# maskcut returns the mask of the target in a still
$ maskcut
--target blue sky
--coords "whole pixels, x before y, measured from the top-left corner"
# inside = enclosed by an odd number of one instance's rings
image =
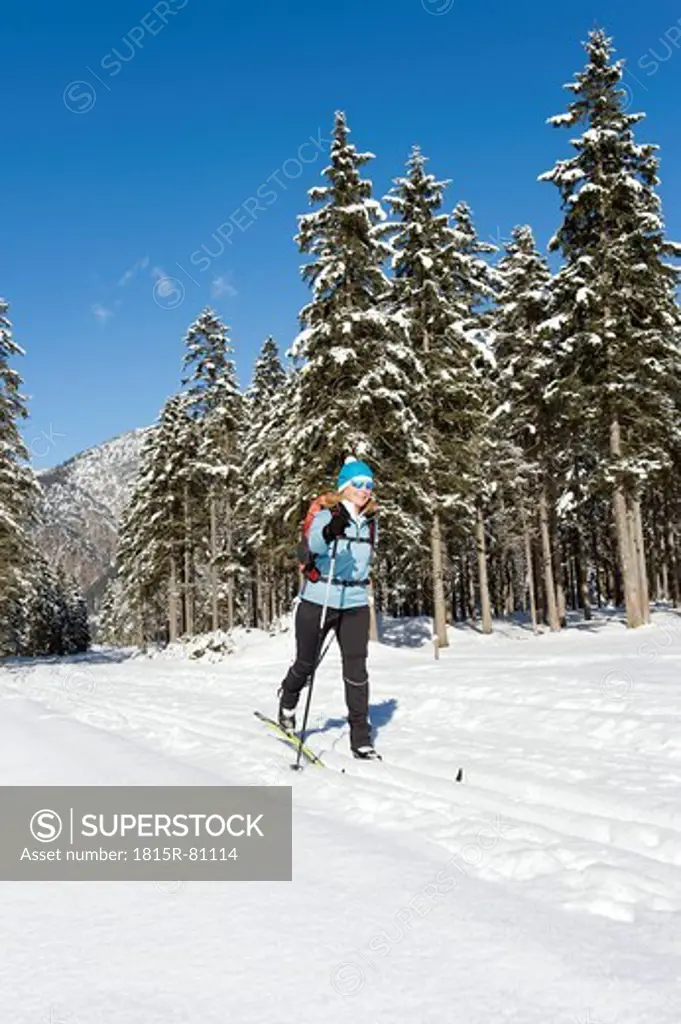
[[[545,125],[545,118],[566,108],[567,94],[560,88],[583,63],[582,41],[590,28],[603,24],[627,62],[631,107],[649,114],[637,137],[661,145],[664,210],[670,236],[681,240],[681,141],[678,130],[681,71],[681,5],[663,0],[646,5],[618,0],[572,0],[568,3],[449,0],[361,0],[234,3],[230,0],[118,0],[111,4],[19,0],[2,5],[2,111],[0,294],[8,300],[16,338],[28,354],[17,363],[30,399],[31,420],[24,431],[36,468],[46,468],[117,434],[154,421],[163,403],[179,387],[183,334],[204,306],[210,303],[231,326],[240,383],[246,385],[262,342],[271,332],[284,352],[297,331],[297,314],[309,295],[299,276],[301,257],[293,241],[297,214],[307,212],[307,188],[321,181],[334,109],[346,110],[354,144],[377,155],[367,171],[380,198],[402,172],[411,144],[420,143],[434,174],[452,179],[447,206],[463,198],[471,205],[482,238],[507,237],[515,223],[531,222],[543,248],[560,220],[557,190],[535,178],[568,152],[570,132]],[[229,241],[213,237],[222,224]],[[166,274],[179,283],[158,282]]]

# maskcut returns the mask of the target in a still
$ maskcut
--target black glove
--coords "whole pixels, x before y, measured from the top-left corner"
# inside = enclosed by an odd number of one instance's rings
[[[344,505],[340,504],[331,510],[332,519],[326,524],[322,530],[322,536],[326,543],[330,544],[335,540],[344,536],[345,531],[351,520],[350,514]]]

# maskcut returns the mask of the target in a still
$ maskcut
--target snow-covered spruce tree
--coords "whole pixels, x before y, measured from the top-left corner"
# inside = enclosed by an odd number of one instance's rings
[[[121,513],[118,531],[116,555],[116,574],[108,583],[100,621],[100,636],[106,643],[143,646],[145,640],[145,602],[143,581],[145,577],[139,560],[142,543],[140,534],[143,522],[141,493],[136,484]],[[140,476],[144,466],[145,450],[150,445],[151,435],[148,435],[140,453]]]
[[[248,404],[249,416],[254,423],[261,421],[272,404],[280,400],[281,396],[281,391],[286,381],[286,372],[282,364],[277,343],[270,335],[264,342],[260,353],[255,362],[252,381],[245,393],[245,398]]]
[[[643,524],[650,556],[650,571],[654,600],[672,601],[675,607],[681,604],[681,434],[679,427],[681,423],[681,326],[674,331],[675,341],[669,361],[669,373],[667,381],[670,387],[670,399],[665,410],[661,427],[666,427],[668,436],[667,459],[653,475],[646,498],[647,522]],[[681,319],[677,303],[677,317]]]
[[[483,257],[497,251],[496,246],[480,240],[474,225],[471,210],[465,202],[459,202],[453,212],[451,222],[455,240],[447,252],[452,300],[462,312],[451,364],[446,370],[447,392],[445,443],[443,447],[442,492],[446,496],[443,506],[444,513],[460,536],[467,537],[474,522],[482,627],[484,633],[492,632],[492,624],[487,565],[486,521],[496,488],[493,479],[494,457],[488,426],[494,404],[491,374],[494,362],[491,344],[491,305],[500,284],[498,273]]]
[[[576,95],[567,112],[549,120],[556,126],[585,126],[582,135],[571,142],[577,153],[540,177],[558,186],[566,215],[549,248],[561,250],[565,262],[555,281],[554,293],[560,375],[555,390],[582,444],[589,444],[599,456],[599,478],[611,492],[628,624],[633,627],[646,620],[649,611],[640,499],[649,479],[669,464],[670,443],[679,436],[674,391],[678,386],[670,371],[677,369],[679,312],[674,293],[679,271],[667,259],[681,254],[681,247],[665,240],[660,201],[656,193],[658,164],[655,145],[635,143],[633,128],[645,115],[626,113],[622,60],[612,61],[612,42],[601,29],[590,32],[586,47],[588,63],[566,88]]]
[[[161,536],[165,524],[161,514],[152,512],[146,489],[140,482],[144,479],[148,480],[154,439],[159,427],[148,434],[140,453],[140,466],[136,483],[128,500],[122,511],[119,526],[116,559],[116,578],[109,583],[109,589],[113,602],[108,619],[112,626],[127,620],[129,632],[118,631],[107,636],[108,642],[133,643],[143,647],[149,634],[148,613],[152,590],[160,586],[158,579],[158,560],[150,555],[152,528]],[[176,595],[176,589],[170,587],[171,593]]]
[[[263,532],[267,534],[272,547],[270,602],[270,622],[274,623],[288,611],[302,580],[297,569],[296,549],[300,536],[300,528],[311,494],[302,482],[301,466],[293,464],[292,456],[300,430],[299,407],[301,399],[299,376],[302,370],[289,368],[287,372],[280,397],[266,412],[261,439],[265,449],[264,461],[255,469],[252,484],[264,500],[259,510]],[[332,486],[333,480],[322,481],[314,490],[314,494]],[[293,510],[299,510],[298,521],[294,523]]]
[[[59,584],[64,597],[64,602],[66,614],[66,626],[64,643],[65,653],[79,653],[87,651],[90,645],[90,632],[87,607],[85,600],[76,580],[72,573],[68,572],[62,567],[59,574]]]
[[[213,631],[220,628],[220,600],[224,593],[227,603],[227,628],[232,629],[235,623],[235,602],[243,573],[240,554],[243,532],[234,513],[243,490],[241,431],[243,399],[239,391],[228,328],[211,308],[206,308],[190,327],[185,338],[184,376],[182,382],[187,388],[187,406],[189,414],[197,424],[200,440],[194,485],[206,493],[205,518],[208,525],[208,563],[210,582],[210,618]],[[200,517],[193,527],[200,536],[204,527]]]
[[[33,567],[28,604],[28,620],[26,652],[35,656],[48,655],[63,655],[65,651],[63,640],[66,626],[66,610],[63,595],[60,590],[57,569],[52,566],[43,555],[37,554],[33,560]]]
[[[533,621],[536,627],[535,597],[533,583],[532,524],[538,507],[539,513],[544,591],[547,618],[552,631],[559,628],[549,529],[549,495],[554,469],[555,434],[558,411],[547,396],[554,374],[552,341],[538,329],[545,320],[550,301],[551,274],[545,259],[537,250],[531,227],[519,226],[513,230],[511,240],[497,266],[501,281],[494,317],[495,385],[499,403],[492,420],[495,442],[496,477],[507,504],[520,519]]]
[[[23,383],[19,374],[10,364],[12,360],[25,352],[13,341],[11,325],[7,316],[8,304],[0,298],[0,607],[4,611],[0,617],[0,656],[32,652],[25,649],[27,601],[30,585],[31,567],[34,563],[30,527],[35,517],[40,491],[35,475],[27,464],[29,455],[20,433],[19,424],[28,417],[26,400],[20,390]]]
[[[391,290],[383,266],[391,250],[378,231],[386,216],[379,202],[372,198],[372,183],[361,177],[361,169],[373,158],[371,153],[359,153],[348,140],[349,130],[343,112],[336,114],[329,165],[322,171],[329,184],[309,190],[310,201],[322,208],[299,218],[300,230],[297,238],[301,251],[314,257],[301,271],[312,289],[313,299],[299,314],[302,328],[290,351],[296,363],[290,415],[284,432],[289,446],[283,469],[303,501],[333,483],[340,464],[348,454],[366,458],[374,468],[380,488],[380,505],[391,513],[391,541],[404,546],[410,527],[397,498],[423,454],[411,397],[421,370],[406,340],[404,319],[385,304]],[[304,509],[299,503],[297,518]]]
[[[432,602],[435,632],[440,646],[448,645],[443,574],[442,515],[449,491],[442,481],[447,462],[443,449],[445,437],[451,426],[447,419],[450,379],[448,375],[455,362],[457,345],[461,340],[468,307],[454,292],[449,255],[455,244],[455,235],[446,213],[439,213],[448,181],[440,180],[425,170],[427,160],[416,145],[409,156],[406,176],[396,178],[385,200],[399,219],[384,226],[380,232],[391,239],[393,276],[389,307],[402,318],[418,373],[412,380],[408,394],[412,413],[417,419],[419,444],[404,479],[400,480],[402,494],[411,498],[413,525],[419,532],[409,538],[405,556],[393,566],[400,577],[407,565],[414,581],[420,574],[432,581]],[[414,561],[413,551],[430,551],[430,565],[423,559]]]
[[[191,525],[198,505],[194,472],[199,442],[196,422],[187,414],[187,396],[180,394],[169,399],[163,408],[158,425],[146,439],[141,455],[140,469],[134,489],[121,517],[117,564],[121,585],[112,619],[121,622],[133,620],[136,624],[135,642],[141,645],[149,639],[177,638],[179,618],[182,633],[194,632],[194,552],[197,541]]]
[[[163,416],[149,475],[153,487],[149,493],[156,498],[156,507],[165,508],[168,518],[165,533],[153,554],[164,559],[161,565],[166,567],[166,580],[168,635],[170,640],[174,640],[176,616],[179,612],[179,631],[187,636],[195,633],[199,595],[197,564],[203,558],[206,547],[205,517],[206,495],[204,481],[196,470],[202,438],[198,423],[189,413],[189,399],[185,393],[179,393],[166,403],[168,417]]]
[[[126,590],[122,576],[118,575],[109,580],[103,595],[99,611],[96,636],[99,643],[128,646],[138,643],[140,632],[136,609],[131,608],[126,598]]]
[[[290,547],[290,539],[281,528],[283,489],[279,425],[283,420],[282,415],[287,377],[279,355],[278,346],[272,337],[268,336],[255,363],[252,381],[245,393],[243,413],[242,476],[249,483],[235,513],[245,530],[245,546],[252,576],[251,620],[257,627],[268,628],[277,615],[277,592],[280,580],[276,567],[286,560],[286,546]],[[297,504],[298,496],[294,496],[293,505]]]
[[[86,606],[75,580],[60,564],[54,566],[41,554],[35,552],[33,556],[31,577],[28,591],[24,653],[37,656],[46,655],[60,656],[87,651],[90,641]]]

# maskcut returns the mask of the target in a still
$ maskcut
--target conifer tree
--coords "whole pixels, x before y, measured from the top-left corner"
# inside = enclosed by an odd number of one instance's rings
[[[496,246],[481,240],[475,228],[471,211],[466,202],[459,202],[452,213],[453,244],[447,249],[451,302],[458,312],[451,364],[446,368],[447,392],[446,410],[448,429],[444,430],[443,458],[440,487],[444,497],[443,510],[462,536],[468,535],[473,521],[477,560],[482,626],[483,632],[492,632],[492,626],[487,564],[486,515],[494,490],[491,484],[493,457],[487,428],[493,405],[490,371],[494,361],[490,343],[491,304],[499,286],[498,273],[483,257],[496,251]]]
[[[283,484],[281,464],[281,440],[278,430],[285,404],[284,392],[287,384],[287,376],[280,358],[277,345],[272,337],[268,336],[255,363],[252,381],[244,396],[242,477],[248,482],[237,510],[237,516],[244,526],[246,548],[254,574],[253,617],[255,624],[267,628],[276,615],[278,581],[276,570],[277,564],[284,564],[286,537],[282,533],[280,525],[284,510],[281,506]]]
[[[185,340],[186,349],[184,364],[186,374],[181,383],[187,386],[187,407],[189,414],[197,423],[200,439],[194,484],[204,490],[206,495],[205,514],[209,531],[208,554],[209,561],[212,629],[219,629],[219,600],[222,593],[220,579],[226,577],[227,625],[231,630],[235,623],[235,602],[241,569],[238,553],[241,532],[234,513],[243,487],[241,437],[242,397],[239,391],[228,328],[211,308],[206,308],[190,327]],[[199,537],[204,527],[200,517],[192,526]]]
[[[64,601],[66,617],[65,653],[79,653],[87,651],[90,645],[90,632],[87,607],[84,597],[73,574],[62,569],[60,575],[60,588],[64,596]]]
[[[329,184],[309,190],[310,201],[322,207],[299,218],[300,228],[297,238],[301,251],[315,258],[302,268],[303,279],[312,287],[313,299],[300,313],[302,330],[290,350],[297,367],[295,395],[292,404],[293,422],[286,432],[292,442],[289,461],[299,480],[298,493],[308,496],[325,483],[333,480],[346,455],[352,454],[370,460],[381,483],[383,501],[389,503],[399,464],[405,469],[412,465],[417,423],[407,397],[418,368],[405,341],[404,326],[399,315],[384,305],[391,288],[382,267],[391,251],[378,230],[386,215],[378,201],[372,198],[372,182],[361,177],[361,170],[372,158],[372,153],[359,153],[348,140],[349,130],[343,112],[336,114],[329,166],[323,172]]]
[[[576,96],[566,113],[549,119],[554,126],[585,127],[580,137],[571,142],[577,153],[540,177],[557,185],[566,215],[549,248],[562,251],[565,262],[554,282],[554,315],[559,373],[556,393],[569,418],[573,435],[599,456],[598,477],[611,493],[629,626],[638,626],[649,614],[640,499],[651,476],[669,464],[670,438],[678,435],[675,392],[677,387],[679,310],[674,296],[679,272],[667,259],[681,254],[681,247],[665,239],[659,201],[656,146],[635,143],[633,128],[645,115],[626,113],[622,86],[623,62],[612,60],[612,42],[601,29],[590,32],[586,47],[588,63],[566,88]]]
[[[458,332],[466,313],[464,305],[458,306],[452,292],[448,254],[455,241],[447,213],[438,214],[448,181],[441,181],[425,171],[426,160],[418,147],[414,147],[408,160],[406,176],[397,178],[386,200],[399,220],[384,227],[383,233],[392,237],[394,278],[390,302],[407,326],[407,335],[420,373],[413,378],[409,395],[411,407],[418,418],[419,437],[422,441],[418,459],[403,486],[403,497],[412,496],[412,510],[421,509],[426,518],[421,525],[430,549],[431,565],[427,574],[433,581],[434,630],[440,646],[447,646],[441,527],[442,491],[438,485],[445,460],[442,449],[447,426],[441,417],[448,404],[447,375],[453,361]],[[412,537],[407,550],[423,550],[425,537]],[[397,563],[398,573],[404,571],[404,564]]]
[[[27,464],[29,455],[20,433],[20,423],[28,417],[26,400],[20,389],[23,383],[19,374],[11,365],[11,361],[25,352],[13,341],[11,324],[7,316],[8,304],[0,298],[0,606],[4,613],[0,618],[0,654],[17,654],[22,645],[26,627],[26,605],[30,584],[31,567],[34,563],[30,527],[35,518],[40,491],[35,475]]]
[[[551,297],[551,274],[545,259],[537,250],[530,226],[521,226],[513,229],[512,238],[497,266],[501,280],[494,320],[496,372],[495,381],[499,404],[494,416],[494,428],[496,440],[496,475],[509,505],[520,514],[529,587],[533,588],[531,526],[538,495],[544,588],[549,624],[554,631],[560,628],[553,573],[548,513],[550,502],[548,495],[555,470],[555,434],[558,411],[548,396],[553,379],[553,355],[550,337],[540,331],[540,326],[545,323]]]
[[[169,399],[162,410],[157,427],[149,433],[142,450],[140,471],[132,494],[122,514],[118,550],[118,574],[122,583],[114,618],[119,620],[133,617],[138,629],[136,640],[140,644],[167,631],[170,640],[177,637],[179,618],[183,632],[193,633],[194,539],[188,524],[187,508],[192,510],[197,502],[193,488],[194,469],[198,448],[198,440],[195,422],[188,416],[186,395],[179,394]],[[183,598],[181,610],[179,603],[180,591]]]
[[[34,559],[28,618],[29,625],[27,637],[26,653],[36,656],[56,654],[60,655],[64,653],[62,641],[65,623],[65,609],[61,598],[56,570],[48,562],[42,555],[37,554]]]
[[[492,357],[483,332],[486,322],[481,310],[494,293],[495,274],[480,256],[495,249],[477,238],[469,208],[460,202],[451,219],[440,213],[446,183],[425,172],[426,160],[416,146],[410,156],[405,177],[396,179],[387,200],[401,220],[382,229],[392,236],[394,277],[393,298],[402,317],[419,373],[413,377],[410,397],[419,422],[418,430],[425,450],[415,452],[413,480],[420,488],[416,507],[425,512],[428,526],[436,636],[440,645],[446,645],[444,572],[445,526],[468,538],[476,518],[476,500],[483,474],[480,451],[481,434],[489,412],[486,394],[486,361]],[[485,563],[480,559],[481,589],[485,628],[491,628],[486,611]]]
[[[123,578],[120,574],[109,580],[103,595],[98,617],[97,636],[97,642],[114,645],[133,645],[139,642],[139,627],[134,610],[130,606],[126,598],[125,587]]]
[[[254,423],[260,421],[273,403],[278,401],[281,396],[281,390],[286,380],[286,373],[280,359],[278,345],[272,336],[268,336],[263,345],[259,355],[255,362],[252,381],[245,394],[248,405],[250,418]]]
[[[27,605],[25,645],[20,653],[36,656],[51,655],[60,656],[87,651],[90,642],[87,611],[74,577],[60,564],[53,567],[44,556],[36,551],[33,556],[31,578]]]

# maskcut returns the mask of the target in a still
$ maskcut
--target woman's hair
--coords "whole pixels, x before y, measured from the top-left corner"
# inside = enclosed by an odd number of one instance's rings
[[[340,503],[344,500],[342,493],[338,491],[333,491],[319,496],[320,503],[323,507],[330,508]],[[366,515],[376,512],[378,507],[375,500],[372,496],[362,509],[362,514]]]

